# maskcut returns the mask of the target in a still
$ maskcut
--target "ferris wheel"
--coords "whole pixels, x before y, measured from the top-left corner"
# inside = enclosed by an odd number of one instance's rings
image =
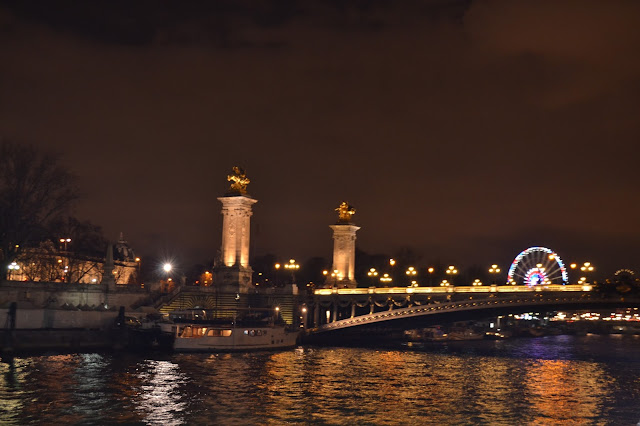
[[[544,247],[530,247],[519,254],[514,260],[508,272],[508,283],[511,284],[532,286],[537,285],[562,284],[568,283],[568,275],[564,264],[560,257],[555,252],[548,248]]]

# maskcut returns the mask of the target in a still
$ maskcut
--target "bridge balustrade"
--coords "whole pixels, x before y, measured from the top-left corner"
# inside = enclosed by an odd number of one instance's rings
[[[488,307],[513,306],[520,304],[543,304],[567,302],[589,296],[593,288],[589,285],[507,286],[493,286],[408,287],[337,289],[319,289],[314,292],[313,301],[309,303],[313,320],[307,327],[315,329],[327,329],[384,320],[392,317],[422,315],[428,312],[451,310],[487,309]]]

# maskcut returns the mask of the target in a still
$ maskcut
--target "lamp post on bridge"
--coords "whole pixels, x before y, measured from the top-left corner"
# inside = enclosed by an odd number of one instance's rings
[[[492,283],[495,285],[497,280],[496,277],[496,275],[500,273],[501,271],[497,264],[492,264],[488,271],[493,277]]]
[[[445,272],[447,275],[451,276],[451,285],[453,285],[454,281],[453,279],[456,274],[458,274],[458,270],[452,265],[451,264]]]
[[[393,279],[389,275],[388,273],[384,273],[382,277],[380,277],[380,281],[383,282],[385,287],[389,287],[389,286]]]
[[[288,264],[284,264],[284,268],[290,270],[291,274],[292,284],[295,284],[295,271],[299,269],[300,265],[296,263],[295,259],[290,259]]]
[[[417,272],[413,266],[410,266],[405,272],[408,278],[410,287],[411,285],[412,287],[414,282],[415,284],[415,277],[417,274]]]
[[[371,283],[374,287],[375,285],[375,280],[376,278],[379,274],[375,268],[370,268],[370,269],[367,274],[370,277]]]
[[[337,288],[338,281],[342,280],[342,275],[339,270],[335,269],[331,274],[331,276],[334,280],[333,288]]]

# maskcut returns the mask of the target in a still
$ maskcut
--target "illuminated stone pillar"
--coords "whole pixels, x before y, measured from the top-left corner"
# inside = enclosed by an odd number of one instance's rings
[[[221,252],[223,264],[227,267],[237,266],[249,267],[250,229],[250,218],[252,214],[251,206],[258,201],[245,196],[230,196],[217,198],[223,203],[222,212],[223,217],[222,240]]]
[[[335,275],[337,270],[337,277],[333,277],[332,284],[336,283],[337,287],[345,287],[354,288],[358,285],[355,280],[355,249],[356,231],[360,229],[359,227],[352,225],[335,224],[330,226],[333,230],[334,247],[333,254],[333,265],[332,270]]]
[[[336,209],[339,213],[338,222],[330,227],[333,231],[334,244],[332,274],[329,275],[325,284],[329,287],[335,286],[341,288],[345,287],[352,288],[358,287],[355,278],[355,249],[356,231],[361,228],[356,226],[351,222],[351,218],[356,210],[345,201]]]
[[[250,218],[252,214],[251,206],[258,201],[246,196],[226,196],[217,198],[222,202],[223,223],[222,228],[221,263],[215,268],[217,286],[223,290],[242,293],[247,293],[252,285],[252,269],[249,264],[250,234]]]
[[[246,187],[249,181],[241,168],[235,167],[234,174],[228,176],[228,180],[233,182],[229,190],[225,196],[217,198],[222,204],[223,221],[222,226],[222,237],[220,257],[214,267],[215,279],[214,284],[223,292],[248,293],[252,287],[252,269],[249,264],[250,238],[250,218],[252,214],[252,207],[257,201],[246,194]]]

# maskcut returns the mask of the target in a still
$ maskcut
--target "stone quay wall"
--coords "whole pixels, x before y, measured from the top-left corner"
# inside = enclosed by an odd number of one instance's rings
[[[114,326],[118,313],[117,311],[73,311],[57,309],[17,309],[16,314],[16,321],[15,325],[17,330],[50,329],[108,329]],[[9,309],[3,309],[0,309],[0,318],[3,320],[8,317]]]
[[[129,308],[146,304],[151,301],[149,292],[136,286],[119,285],[114,289],[109,289],[105,284],[71,284],[56,282],[33,282],[11,281],[0,281],[0,307],[7,308],[9,303],[18,301],[18,309],[27,307],[38,308],[58,308],[65,305],[75,307],[87,308],[96,307],[122,307]]]

